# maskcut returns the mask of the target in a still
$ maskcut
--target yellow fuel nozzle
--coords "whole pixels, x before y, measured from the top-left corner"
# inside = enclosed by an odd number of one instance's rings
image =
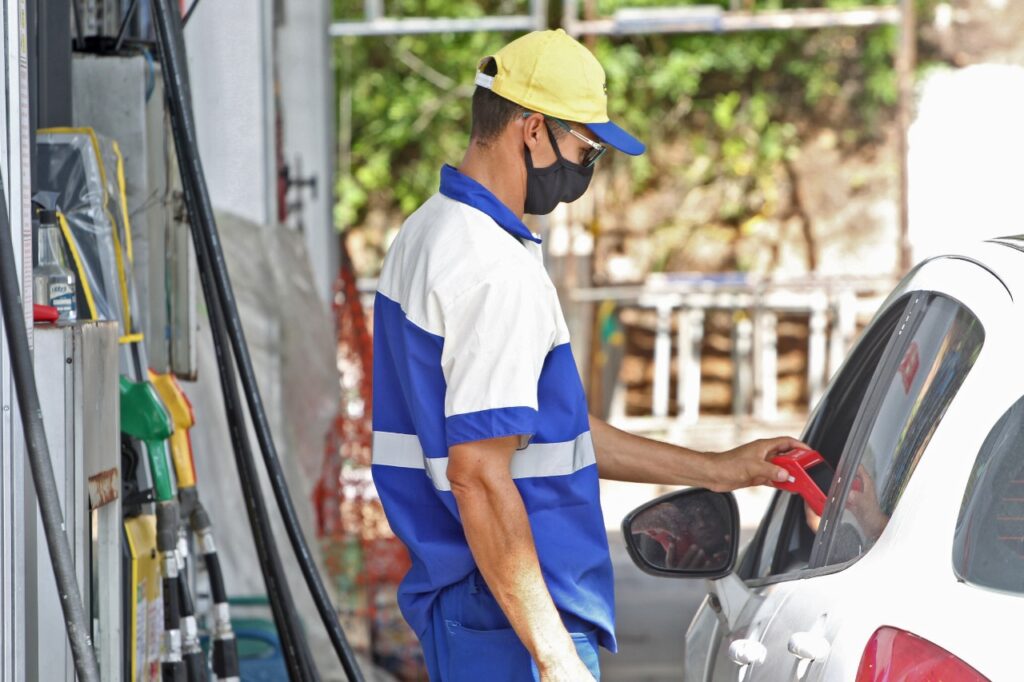
[[[174,465],[179,488],[195,487],[196,479],[189,430],[195,423],[193,410],[191,404],[172,373],[159,374],[149,370],[149,379],[156,389],[171,416],[175,429],[170,438],[171,457]]]

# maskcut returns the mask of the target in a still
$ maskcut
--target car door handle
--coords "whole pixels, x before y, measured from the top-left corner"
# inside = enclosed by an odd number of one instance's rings
[[[765,646],[756,640],[750,639],[740,639],[732,642],[729,648],[729,656],[732,661],[739,665],[759,664],[764,662],[767,654],[767,650]]]
[[[790,653],[802,659],[813,660],[821,660],[827,657],[831,647],[829,642],[823,635],[807,632],[799,632],[793,634],[789,640],[788,645],[788,649]]]

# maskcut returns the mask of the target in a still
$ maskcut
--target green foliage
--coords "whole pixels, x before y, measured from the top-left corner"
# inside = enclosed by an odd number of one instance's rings
[[[361,222],[368,208],[396,209],[405,215],[411,212],[437,188],[439,167],[444,163],[458,163],[469,134],[471,97],[476,64],[480,58],[492,53],[516,36],[484,33],[335,39],[333,53],[338,98],[339,134],[336,224],[342,228]],[[471,17],[491,13],[525,12],[525,8],[509,2],[480,3],[467,0],[400,0],[386,3],[390,15]],[[363,1],[335,0],[335,18],[361,18]]]
[[[896,32],[889,28],[709,35],[644,36],[595,40],[592,47],[607,72],[609,109],[613,118],[648,142],[652,153],[636,158],[613,157],[606,165],[629,174],[630,193],[637,194],[673,175],[695,185],[723,175],[741,181],[754,199],[721,208],[723,221],[735,224],[760,211],[769,211],[779,165],[793,152],[805,131],[818,127],[835,127],[847,144],[858,145],[879,135],[879,122],[890,117],[897,93],[893,65]],[[334,53],[340,116],[336,222],[340,229],[362,222],[371,208],[408,214],[436,190],[440,164],[458,162],[468,138],[472,81],[477,62],[516,36],[504,34],[457,34],[335,40]],[[452,0],[388,0],[389,15],[462,17],[526,11],[525,2]],[[758,9],[804,6],[844,7],[884,3],[877,0],[827,0],[823,2],[758,0]],[[620,7],[664,5],[666,0],[597,0],[599,14],[610,14]],[[360,18],[362,0],[335,0],[336,18]],[[679,164],[668,151],[682,146],[693,163]],[[631,197],[608,197],[623,202]]]

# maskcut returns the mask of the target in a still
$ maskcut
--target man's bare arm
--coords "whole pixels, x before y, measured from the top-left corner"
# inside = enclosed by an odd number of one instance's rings
[[[788,476],[785,470],[766,461],[769,457],[797,447],[807,447],[798,440],[784,437],[755,441],[723,453],[700,452],[631,434],[613,427],[597,417],[591,416],[590,423],[600,478],[612,480],[702,487],[717,491],[722,491],[786,480]]]
[[[573,643],[561,620],[542,575],[534,541],[523,501],[511,477],[509,465],[519,439],[515,436],[455,445],[450,448],[447,473],[459,511],[467,541],[476,563],[492,593],[520,639],[533,657],[544,680],[583,680],[592,678],[577,654]]]

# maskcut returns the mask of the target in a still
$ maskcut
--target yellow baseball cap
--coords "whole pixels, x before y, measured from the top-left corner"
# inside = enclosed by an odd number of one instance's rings
[[[610,120],[607,111],[606,77],[602,66],[589,50],[562,30],[558,29],[532,32],[511,42],[494,54],[481,60],[474,83],[527,109],[556,118],[584,124],[606,144],[627,154],[638,155],[645,151],[645,145]],[[483,70],[492,60],[498,68],[494,76],[486,75]]]

